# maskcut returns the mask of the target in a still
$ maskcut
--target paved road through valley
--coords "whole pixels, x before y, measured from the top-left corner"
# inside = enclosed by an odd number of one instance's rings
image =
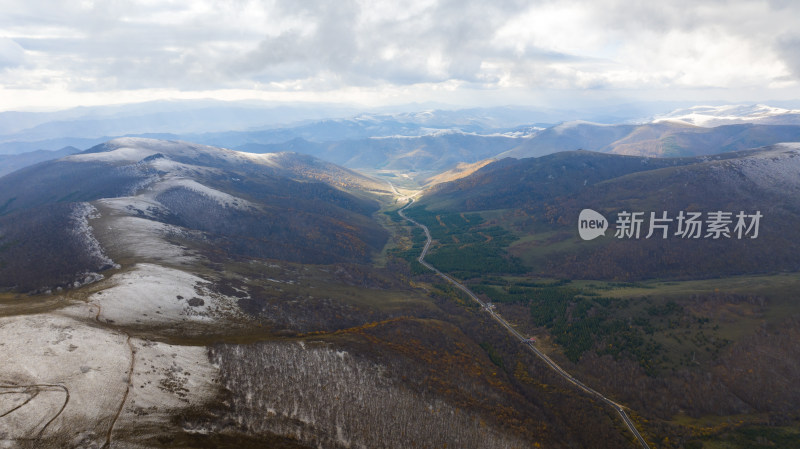
[[[612,407],[621,417],[627,427],[633,434],[644,449],[650,449],[644,438],[643,438],[626,412],[623,406],[604,396],[600,393],[573,377],[548,356],[539,350],[532,341],[521,334],[464,285],[436,268],[424,260],[432,242],[432,238],[428,227],[405,215],[404,210],[410,206],[415,200],[411,199],[408,204],[398,211],[401,217],[419,227],[424,231],[426,238],[426,243],[418,259],[421,264],[434,272],[465,293],[491,315],[491,317],[527,346],[532,352],[563,378],[583,391],[593,396]]]

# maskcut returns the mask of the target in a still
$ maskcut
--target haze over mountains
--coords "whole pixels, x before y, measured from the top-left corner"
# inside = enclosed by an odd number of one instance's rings
[[[256,153],[291,152],[305,153],[349,168],[374,170],[383,169],[425,172],[427,176],[455,168],[458,163],[473,163],[490,158],[539,156],[559,151],[581,149],[608,153],[647,156],[692,156],[739,150],[800,139],[800,120],[796,110],[757,105],[693,107],[643,119],[633,114],[642,112],[634,108],[616,117],[598,112],[540,111],[515,108],[496,108],[415,112],[354,114],[350,110],[303,107],[268,107],[252,104],[176,103],[165,105],[145,105],[56,113],[4,113],[0,118],[0,127],[10,132],[0,137],[0,152],[4,152],[2,173],[48,158],[61,156],[71,151],[65,147],[84,149],[106,141],[117,135],[135,135],[193,142]],[[553,124],[558,117],[605,118],[606,122],[569,121]],[[59,151],[26,156],[15,156],[35,150]]]

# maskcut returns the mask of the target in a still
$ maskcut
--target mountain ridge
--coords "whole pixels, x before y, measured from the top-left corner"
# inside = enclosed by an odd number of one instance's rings
[[[99,208],[109,209],[116,215],[152,222],[145,227],[177,226],[188,239],[211,242],[233,257],[240,255],[283,259],[300,262],[365,261],[381,249],[386,238],[385,231],[370,217],[379,207],[375,195],[388,194],[389,185],[311,157],[291,154],[256,155],[189,143],[136,138],[125,138],[111,141],[81,153],[28,167],[0,178],[0,245],[14,250],[2,253],[0,276],[3,287],[39,288],[31,283],[41,269],[34,268],[37,263],[56,263],[56,258],[44,256],[36,244],[36,234],[66,232],[67,220],[50,230],[28,224],[37,220],[51,220],[49,211],[55,204],[60,217],[71,215],[70,204],[93,204]],[[73,268],[74,275],[102,269],[94,263]],[[61,285],[68,274],[61,267],[53,270]],[[11,260],[23,253],[29,253],[25,263],[10,264]],[[29,233],[35,234],[23,239],[16,237]],[[25,280],[21,283],[13,280],[15,276]],[[360,191],[357,197],[347,191]],[[279,215],[276,210],[288,210]]]

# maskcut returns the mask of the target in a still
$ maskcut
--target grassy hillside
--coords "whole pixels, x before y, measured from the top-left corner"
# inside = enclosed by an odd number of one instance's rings
[[[589,383],[635,409],[660,436],[653,441],[657,447],[751,447],[755,444],[778,445],[796,441],[800,391],[792,379],[800,374],[797,349],[789,342],[800,333],[800,311],[797,244],[800,234],[800,155],[795,144],[700,158],[650,159],[583,152],[570,152],[523,160],[506,159],[486,166],[467,177],[435,187],[406,213],[429,226],[434,239],[428,261],[466,283],[523,333],[536,336],[538,344]],[[645,218],[640,239],[614,238],[615,223],[621,211],[666,212],[673,218],[681,211],[720,211],[763,212],[758,238],[685,239],[675,235],[675,223],[668,238],[646,238],[649,216]],[[602,213],[611,223],[605,237],[585,242],[578,235],[578,214],[586,207]]]
[[[762,150],[733,153],[707,158],[650,159],[583,152],[561,153],[534,159],[504,160],[487,166],[468,177],[436,187],[420,201],[417,207],[433,217],[443,213],[480,212],[487,226],[500,226],[517,237],[505,247],[508,255],[519,258],[532,273],[559,278],[589,278],[619,280],[672,277],[677,278],[718,276],[775,270],[796,270],[800,263],[793,246],[798,237],[800,203],[797,199],[797,157],[795,151],[787,147],[772,147]],[[754,213],[758,209],[765,213],[759,237],[755,239],[685,239],[674,235],[677,225],[674,221],[669,239],[647,238],[650,212],[667,212],[674,220],[681,211],[721,211]],[[612,223],[605,236],[590,242],[582,241],[577,234],[578,215],[586,207],[602,213]],[[646,212],[640,239],[614,238],[614,225],[621,211]],[[426,223],[436,229],[437,221],[428,219]]]

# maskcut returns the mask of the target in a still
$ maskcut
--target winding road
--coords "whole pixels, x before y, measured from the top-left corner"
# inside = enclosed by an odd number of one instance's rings
[[[586,393],[591,395],[610,406],[618,413],[628,428],[644,449],[650,449],[648,445],[626,412],[624,406],[610,399],[573,377],[548,356],[538,349],[533,342],[521,334],[464,285],[436,268],[424,260],[432,242],[432,238],[428,227],[406,216],[404,212],[415,200],[411,199],[398,213],[401,217],[419,227],[424,231],[427,241],[418,259],[422,265],[431,270],[454,286],[461,290],[488,312],[490,316],[524,344],[538,357],[563,378]]]

